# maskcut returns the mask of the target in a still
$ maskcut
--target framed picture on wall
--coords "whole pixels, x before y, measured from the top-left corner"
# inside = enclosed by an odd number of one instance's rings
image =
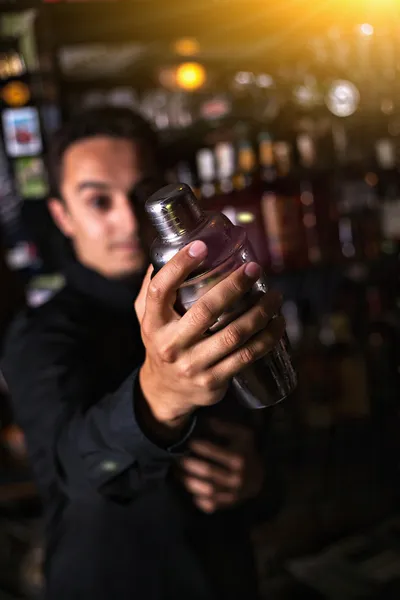
[[[7,155],[11,157],[32,156],[39,154],[42,150],[42,142],[38,112],[33,106],[13,109],[5,109],[2,114],[4,141]]]
[[[41,157],[25,157],[23,158],[19,158],[14,161],[14,169],[17,188],[21,198],[28,200],[29,199],[41,199],[48,195],[48,185],[45,167]]]

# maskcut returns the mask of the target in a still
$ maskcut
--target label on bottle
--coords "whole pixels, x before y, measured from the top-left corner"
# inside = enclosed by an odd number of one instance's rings
[[[268,246],[271,261],[273,267],[279,269],[284,268],[287,259],[296,256],[302,249],[302,231],[299,216],[298,203],[296,197],[282,197],[272,193],[264,193],[262,200],[262,211]]]
[[[315,145],[313,140],[309,134],[304,133],[297,135],[297,147],[299,152],[302,165],[306,167],[310,167],[314,165],[316,156],[315,149]]]
[[[233,145],[227,142],[221,142],[216,145],[215,152],[217,167],[217,175],[221,188],[222,192],[227,193],[233,190],[233,185],[232,181],[235,171],[235,151]]]
[[[235,153],[234,148],[232,144],[227,142],[221,142],[216,145],[215,150],[216,159],[217,163],[217,174],[219,179],[231,178],[233,176],[235,168]]]
[[[256,158],[254,150],[250,142],[241,142],[239,148],[239,152],[238,161],[239,169],[243,172],[248,173],[252,172],[255,168],[256,164]]]
[[[267,134],[260,134],[259,149],[259,156],[260,164],[264,167],[272,167],[274,163],[273,143],[271,137]]]
[[[379,166],[385,169],[391,169],[395,168],[396,162],[396,156],[395,147],[393,141],[388,138],[382,138],[376,142],[376,155]]]
[[[273,143],[273,147],[277,168],[280,175],[286,175],[289,173],[291,166],[291,150],[290,145],[286,142],[281,141]]]
[[[215,167],[214,156],[212,150],[208,148],[203,148],[198,151],[196,158],[197,167],[200,179],[202,183],[214,181],[215,177]]]
[[[215,159],[214,154],[210,148],[203,148],[198,151],[196,158],[196,160],[199,177],[201,184],[201,195],[208,198],[214,195],[215,191],[214,182],[216,177],[215,164]]]

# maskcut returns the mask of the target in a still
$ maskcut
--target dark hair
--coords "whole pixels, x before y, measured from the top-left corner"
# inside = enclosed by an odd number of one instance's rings
[[[68,122],[60,128],[53,138],[50,148],[48,162],[49,169],[50,191],[52,196],[60,197],[60,187],[63,157],[67,149],[74,143],[80,140],[101,136],[105,136],[143,142],[148,146],[149,150],[154,156],[156,161],[159,157],[159,146],[157,134],[152,127],[142,116],[128,108],[111,107],[98,107],[84,110],[77,114]]]

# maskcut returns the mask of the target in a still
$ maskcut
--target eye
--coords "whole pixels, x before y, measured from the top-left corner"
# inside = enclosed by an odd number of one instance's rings
[[[104,212],[108,210],[111,206],[111,201],[112,203],[110,196],[109,196],[105,194],[98,194],[90,199],[90,205],[97,210]]]

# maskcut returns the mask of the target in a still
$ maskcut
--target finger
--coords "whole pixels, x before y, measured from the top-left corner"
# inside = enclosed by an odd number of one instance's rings
[[[146,317],[149,321],[150,325],[156,328],[169,322],[171,315],[175,313],[173,308],[176,301],[177,291],[193,270],[197,268],[207,255],[207,248],[204,242],[198,240],[193,242],[178,252],[171,260],[167,262],[153,278],[149,284],[147,291],[146,302]]]
[[[149,265],[145,276],[139,293],[135,301],[134,305],[136,314],[138,318],[139,323],[141,324],[145,310],[146,306],[146,299],[148,287],[151,280],[151,277],[154,270],[152,265]]]
[[[192,369],[196,372],[203,370],[215,364],[236,350],[240,348],[256,334],[265,329],[272,318],[279,311],[281,304],[281,296],[276,292],[269,292],[253,307],[220,331],[201,341],[197,345],[191,356]]]
[[[207,461],[201,460],[194,458],[186,458],[182,460],[181,466],[189,475],[201,478],[228,489],[236,490],[240,488],[242,483],[242,478],[240,474],[236,472],[232,472],[221,468]]]
[[[253,262],[241,266],[203,295],[187,312],[181,319],[179,325],[179,336],[181,347],[189,347],[196,341],[213,325],[214,325],[220,316],[239,301],[252,287],[259,277],[261,270],[258,264]]]
[[[215,486],[210,482],[199,479],[195,477],[185,476],[183,479],[183,483],[186,489],[190,492],[195,495],[199,495],[205,497],[210,498],[214,495],[215,491]]]
[[[231,492],[219,492],[212,498],[200,496],[194,496],[194,502],[198,508],[204,512],[209,513],[214,513],[217,509],[226,507],[233,506],[238,503],[240,497],[237,493]]]
[[[244,369],[272,351],[285,332],[285,321],[283,317],[278,317],[273,319],[267,327],[255,336],[246,344],[221,361],[214,367],[210,371],[213,381],[221,384],[226,381],[230,380]]]
[[[190,448],[199,456],[216,462],[222,465],[229,470],[233,472],[241,472],[244,465],[244,459],[241,455],[225,449],[220,448],[220,447],[210,442],[201,440],[193,440],[190,444]]]
[[[197,507],[204,512],[210,514],[216,511],[216,505],[215,500],[208,498],[200,496],[195,496],[194,498],[194,502]]]

